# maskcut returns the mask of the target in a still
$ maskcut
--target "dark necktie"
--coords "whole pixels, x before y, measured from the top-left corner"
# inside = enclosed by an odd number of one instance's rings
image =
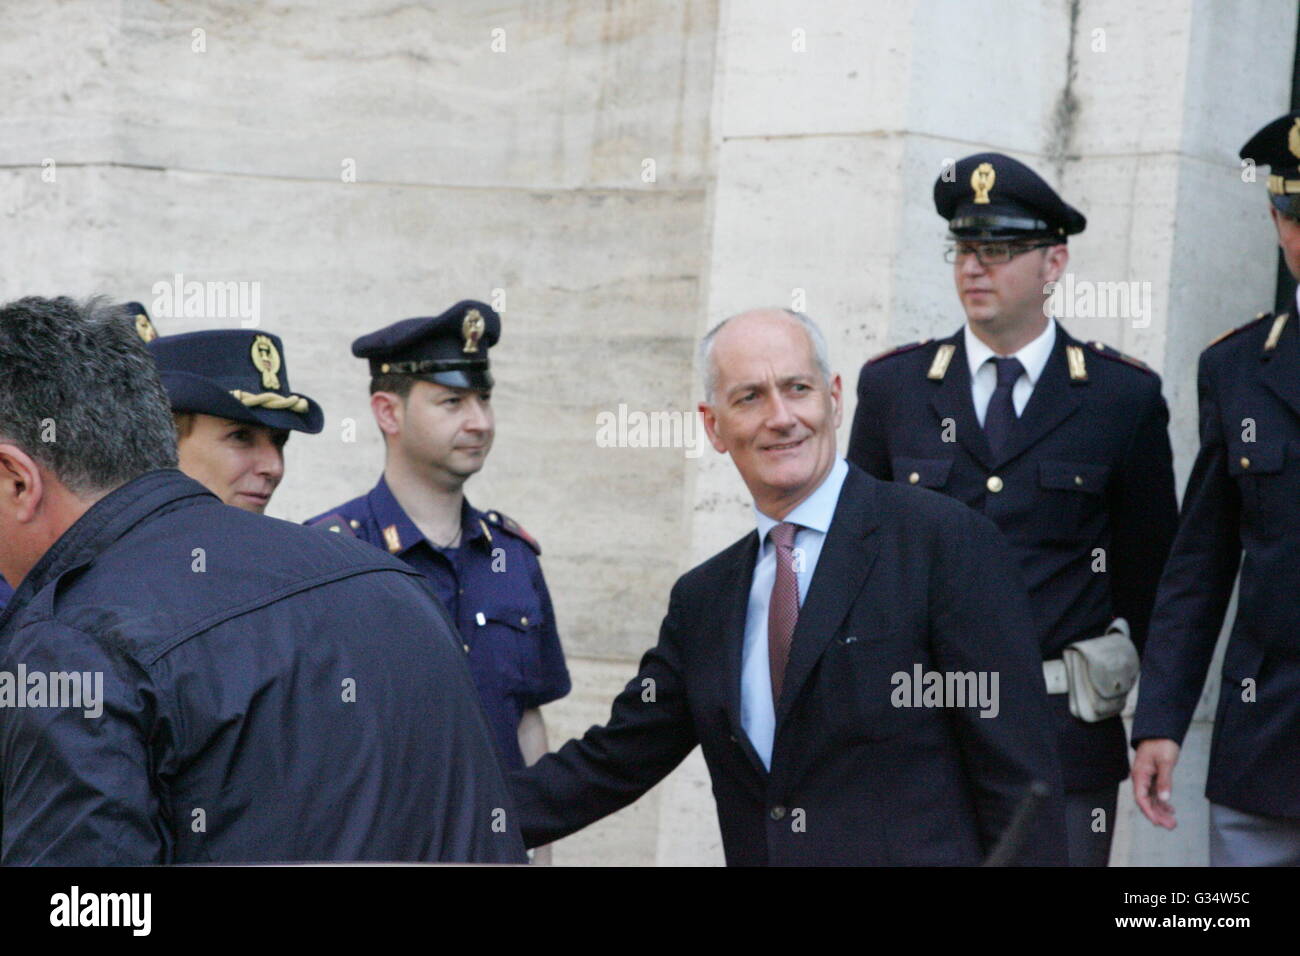
[[[990,360],[996,364],[997,383],[986,411],[984,430],[991,450],[996,457],[1005,445],[1017,418],[1013,401],[1013,387],[1025,370],[1019,360],[1013,357],[1007,358],[995,357]]]
[[[793,544],[798,525],[783,522],[769,530],[769,536],[775,546],[776,574],[769,602],[768,627],[769,660],[774,707],[779,702],[793,635],[799,611],[799,596],[798,583],[794,567]]]

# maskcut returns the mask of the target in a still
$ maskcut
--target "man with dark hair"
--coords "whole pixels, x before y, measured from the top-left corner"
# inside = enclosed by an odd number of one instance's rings
[[[484,467],[496,433],[489,354],[500,338],[501,319],[488,304],[465,299],[437,316],[405,319],[355,340],[353,354],[368,361],[371,373],[371,408],[385,441],[385,466],[378,484],[369,493],[307,523],[358,537],[392,553],[423,573],[458,625],[467,659],[504,768],[508,771],[533,762],[549,749],[541,706],[565,695],[571,689],[549,592],[539,562],[540,546],[517,522],[497,510],[476,510],[465,497],[464,484]],[[534,860],[547,863],[549,852],[545,848]]]
[[[1173,780],[1182,742],[1197,707],[1236,581],[1238,593],[1236,616],[1224,653],[1205,792],[1209,802],[1210,865],[1300,865],[1300,582],[1300,296],[1294,307],[1275,313],[1260,313],[1253,321],[1220,335],[1201,353],[1198,369],[1200,449],[1188,480],[1177,537],[1159,585],[1131,735],[1136,748],[1132,784],[1137,804],[1154,825],[1174,829]],[[1270,167],[1267,183],[1271,218],[1288,272],[1300,279],[1300,110],[1266,123],[1239,151],[1246,165]]]
[[[519,835],[506,813],[506,792],[449,620],[409,568],[365,546],[227,507],[176,469],[175,430],[157,372],[126,311],[98,303],[26,298],[0,308],[0,573],[19,588],[0,619],[0,791],[3,795],[0,863],[133,864],[310,860],[523,861]]]

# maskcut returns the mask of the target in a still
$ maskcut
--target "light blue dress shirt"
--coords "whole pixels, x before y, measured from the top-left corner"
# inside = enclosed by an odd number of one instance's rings
[[[744,730],[765,766],[770,770],[775,728],[775,710],[772,698],[768,643],[768,609],[776,571],[776,547],[768,538],[768,532],[780,522],[754,508],[760,545],[747,607],[742,657],[741,688],[741,722]],[[808,592],[848,469],[844,459],[838,459],[820,486],[782,520],[800,526],[794,540],[794,554],[799,597],[801,608]]]

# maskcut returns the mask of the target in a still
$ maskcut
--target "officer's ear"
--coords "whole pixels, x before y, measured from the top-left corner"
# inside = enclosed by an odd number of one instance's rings
[[[393,392],[383,391],[376,391],[371,395],[370,400],[373,415],[382,433],[387,436],[395,436],[401,433],[405,410],[405,398]]]
[[[1064,274],[1068,265],[1069,254],[1067,245],[1063,242],[1046,248],[1043,263],[1043,282],[1058,282]]]
[[[45,493],[45,486],[41,470],[30,456],[16,445],[0,443],[0,507],[9,519],[17,523],[27,523],[36,515]]]

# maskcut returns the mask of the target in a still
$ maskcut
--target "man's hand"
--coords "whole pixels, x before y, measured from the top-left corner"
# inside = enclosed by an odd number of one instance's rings
[[[1144,814],[1153,824],[1171,830],[1177,826],[1174,807],[1171,802],[1173,771],[1180,753],[1180,745],[1170,738],[1154,738],[1140,741],[1132,767],[1132,776],[1135,800]]]

